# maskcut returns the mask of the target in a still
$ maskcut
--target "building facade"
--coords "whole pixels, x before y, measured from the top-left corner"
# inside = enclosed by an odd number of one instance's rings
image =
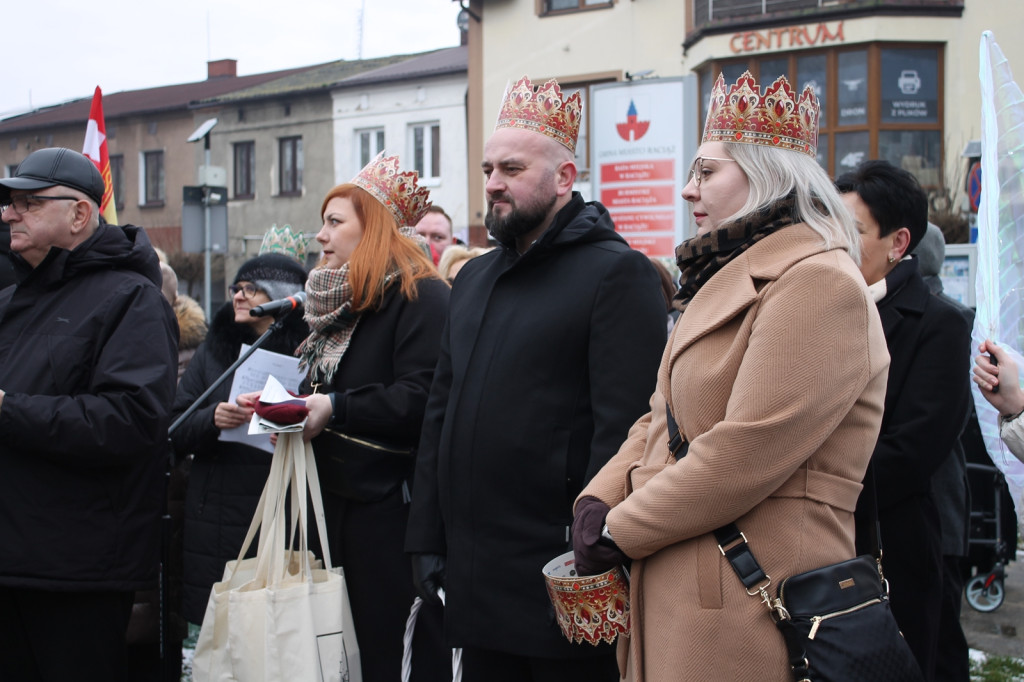
[[[471,62],[469,73],[471,99],[479,97],[479,116],[470,120],[470,157],[479,157],[498,110],[505,84],[527,73],[535,81],[553,77],[569,89],[580,88],[583,96],[602,83],[677,77],[695,79],[695,98],[684,107],[690,130],[699,138],[713,81],[721,72],[729,83],[748,68],[761,84],[785,74],[798,89],[811,84],[822,101],[818,161],[833,177],[869,158],[884,158],[913,172],[935,196],[949,188],[958,206],[966,205],[964,186],[970,143],[980,138],[979,43],[983,30],[992,30],[1017,77],[1024,78],[1024,47],[1004,28],[1024,22],[1024,4],[1013,0],[554,0],[472,0],[469,27],[470,51],[479,51],[479,69]],[[577,157],[585,182],[595,169],[583,139]],[[482,185],[470,188],[471,214],[483,215],[484,203]]]

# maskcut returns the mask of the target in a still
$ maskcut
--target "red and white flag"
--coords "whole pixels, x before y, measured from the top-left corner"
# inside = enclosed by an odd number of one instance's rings
[[[102,105],[102,97],[101,88],[97,86],[94,93],[85,139],[83,154],[93,161],[103,178],[105,186],[100,212],[106,221],[111,224],[117,225],[116,205],[113,199],[113,188]]]

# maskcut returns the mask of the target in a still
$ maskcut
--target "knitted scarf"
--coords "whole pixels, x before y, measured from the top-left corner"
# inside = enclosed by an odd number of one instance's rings
[[[682,242],[676,249],[676,261],[680,271],[680,287],[673,299],[673,307],[682,312],[703,285],[709,281],[721,268],[762,239],[778,230],[795,222],[796,202],[794,195],[790,195],[744,219],[729,223],[724,227]]]
[[[294,353],[300,357],[299,369],[308,369],[309,380],[313,385],[332,382],[341,360],[348,348],[360,318],[359,314],[352,311],[352,289],[349,279],[350,262],[346,263],[339,268],[316,268],[309,275],[305,288],[307,299],[304,308],[304,319],[312,331]],[[402,235],[424,245],[426,241],[410,227],[400,229]],[[385,291],[400,272],[396,268],[386,275],[380,290]]]

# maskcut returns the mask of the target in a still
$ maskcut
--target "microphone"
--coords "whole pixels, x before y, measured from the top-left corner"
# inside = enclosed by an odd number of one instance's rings
[[[285,314],[297,308],[302,307],[308,297],[304,291],[300,291],[290,296],[280,299],[255,307],[250,310],[250,315],[254,317],[261,317],[272,315],[276,317],[281,314]]]

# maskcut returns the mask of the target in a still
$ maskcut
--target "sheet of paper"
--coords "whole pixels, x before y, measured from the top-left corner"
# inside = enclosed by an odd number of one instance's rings
[[[306,373],[298,369],[299,358],[276,353],[260,348],[255,351],[234,373],[229,400],[233,403],[239,394],[263,390],[270,376],[275,377],[283,388],[296,392]],[[238,442],[263,449],[271,454],[274,449],[267,434],[249,436],[249,425],[245,424],[233,429],[221,431],[220,440]],[[243,344],[240,350],[240,355],[246,352],[250,346]]]

